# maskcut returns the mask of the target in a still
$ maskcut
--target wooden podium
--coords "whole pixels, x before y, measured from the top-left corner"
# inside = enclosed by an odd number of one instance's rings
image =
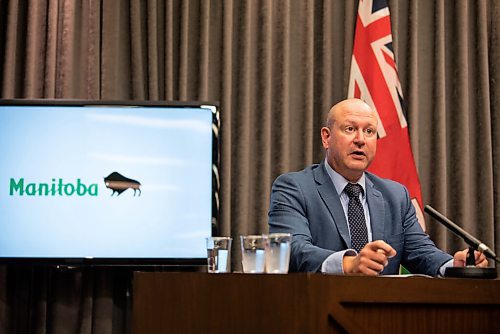
[[[420,277],[383,277],[337,276],[317,274],[290,274],[286,275],[254,274],[215,274],[201,273],[135,272],[134,276],[133,303],[133,333],[343,333],[500,333],[500,280],[447,279]]]

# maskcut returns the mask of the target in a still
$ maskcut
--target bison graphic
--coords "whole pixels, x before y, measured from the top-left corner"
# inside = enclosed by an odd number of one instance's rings
[[[139,196],[142,194],[140,189],[141,183],[135,180],[126,177],[117,172],[113,172],[104,178],[104,182],[107,188],[111,189],[113,191],[111,195],[112,197],[116,193],[119,195],[126,190],[130,188],[134,190],[134,196],[136,195],[136,191],[139,191]]]

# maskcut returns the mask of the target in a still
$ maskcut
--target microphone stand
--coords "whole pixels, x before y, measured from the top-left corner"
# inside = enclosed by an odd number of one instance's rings
[[[483,268],[475,266],[475,256],[474,251],[477,250],[495,261],[500,263],[500,261],[494,252],[489,247],[468,233],[429,205],[425,205],[424,211],[425,211],[448,229],[461,238],[469,245],[469,247],[466,259],[466,267],[449,267],[445,269],[445,277],[464,278],[496,279],[497,275],[495,268]]]

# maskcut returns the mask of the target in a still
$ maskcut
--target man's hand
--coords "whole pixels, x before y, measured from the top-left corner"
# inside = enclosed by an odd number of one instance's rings
[[[343,259],[343,269],[345,274],[360,274],[374,276],[379,275],[388,263],[388,259],[396,255],[396,251],[388,244],[381,240],[377,240],[369,243],[361,250],[357,256],[345,256]]]
[[[466,264],[466,260],[468,252],[468,248],[461,251],[459,251],[454,254],[454,258],[453,265],[455,267],[464,267]],[[483,253],[476,251],[474,252],[475,258],[475,263],[476,267],[487,267],[488,265],[488,261]]]

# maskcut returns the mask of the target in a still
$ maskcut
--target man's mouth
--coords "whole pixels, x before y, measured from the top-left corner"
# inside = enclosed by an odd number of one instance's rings
[[[357,150],[352,152],[351,151],[351,155],[356,158],[361,158],[365,157],[365,153],[363,151]]]
[[[354,155],[359,156],[363,156],[363,157],[365,156],[365,152],[361,151],[352,151],[351,154]]]

